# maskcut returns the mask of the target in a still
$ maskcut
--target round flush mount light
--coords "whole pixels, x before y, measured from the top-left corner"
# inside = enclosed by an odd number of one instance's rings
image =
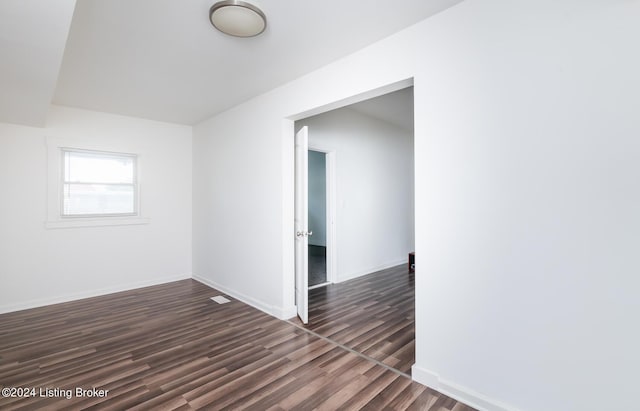
[[[242,37],[252,37],[261,34],[266,28],[266,16],[258,7],[245,1],[235,0],[223,0],[215,3],[210,9],[209,14],[210,20],[213,26],[220,31],[231,36]]]

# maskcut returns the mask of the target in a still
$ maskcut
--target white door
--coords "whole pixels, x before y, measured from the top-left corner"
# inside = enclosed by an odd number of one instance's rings
[[[312,234],[308,230],[308,127],[304,126],[295,136],[295,239],[295,267],[296,279],[295,284],[297,313],[304,324],[308,324],[308,236]]]

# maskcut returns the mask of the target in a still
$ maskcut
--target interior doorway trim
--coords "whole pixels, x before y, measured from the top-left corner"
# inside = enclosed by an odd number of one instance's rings
[[[316,106],[312,105],[307,109],[303,111],[284,116],[281,123],[282,131],[282,196],[283,200],[282,207],[282,292],[282,304],[281,313],[278,317],[284,319],[296,317],[295,290],[295,252],[294,203],[295,194],[294,183],[294,151],[295,121],[300,120],[386,94],[405,88],[414,86],[414,77],[404,77],[373,87],[368,90],[348,96],[342,99],[327,102]]]
[[[326,255],[327,283],[335,283],[337,279],[337,272],[336,221],[336,155],[335,150],[330,149],[316,143],[309,142],[309,151],[321,152],[325,154],[326,178],[326,238],[327,242],[326,249]]]

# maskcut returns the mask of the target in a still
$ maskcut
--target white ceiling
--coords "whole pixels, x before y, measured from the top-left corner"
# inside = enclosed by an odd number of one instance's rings
[[[50,42],[57,51],[61,42],[47,32],[22,23],[43,20],[62,29],[70,27],[62,10],[58,10],[60,3],[74,3],[74,0],[1,0],[2,24],[13,21],[10,26],[0,29],[0,51],[4,58],[6,50],[15,50],[24,37],[31,36],[41,44],[45,55],[15,66],[13,57],[0,72],[0,88],[14,85],[13,98],[19,99],[33,87],[41,94],[38,107],[51,103],[176,123],[193,124],[340,58],[462,1],[458,0],[399,0],[392,2],[365,0],[262,0],[258,3],[268,17],[268,29],[258,38],[242,39],[226,36],[216,31],[209,23],[208,10],[215,0],[77,0],[61,65],[54,54],[45,47]],[[47,73],[47,79],[59,75],[53,101],[50,97],[50,82],[42,86],[15,81],[19,72],[29,72],[29,68]],[[14,114],[3,103],[0,107],[0,121],[28,123],[31,114],[42,117],[41,112]],[[32,4],[28,15],[13,15],[12,11],[23,9],[22,4]],[[7,43],[6,38],[13,38],[14,43]]]
[[[44,126],[47,112],[53,96],[74,8],[75,0],[57,0],[53,1],[33,0],[0,0],[0,122],[5,122],[38,126]]]
[[[376,118],[406,130],[413,132],[414,122],[414,109],[413,86],[387,94],[348,106],[351,109],[368,116]]]

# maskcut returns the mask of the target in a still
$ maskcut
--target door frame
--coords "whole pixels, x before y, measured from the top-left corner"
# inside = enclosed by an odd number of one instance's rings
[[[348,95],[344,98],[336,101],[331,101],[319,106],[311,107],[305,111],[291,114],[282,118],[282,196],[283,200],[282,207],[282,307],[279,317],[283,319],[289,319],[297,316],[297,308],[295,304],[295,242],[294,209],[295,192],[294,181],[294,149],[295,121],[300,120],[386,94],[408,87],[415,86],[413,77],[408,77],[391,83],[387,83],[371,89],[352,95]]]
[[[325,154],[326,182],[325,186],[326,196],[326,215],[325,219],[326,227],[326,258],[327,282],[334,283],[337,281],[337,270],[336,217],[336,155],[335,150],[325,147],[320,144],[310,142],[308,147],[309,151],[321,152]]]

